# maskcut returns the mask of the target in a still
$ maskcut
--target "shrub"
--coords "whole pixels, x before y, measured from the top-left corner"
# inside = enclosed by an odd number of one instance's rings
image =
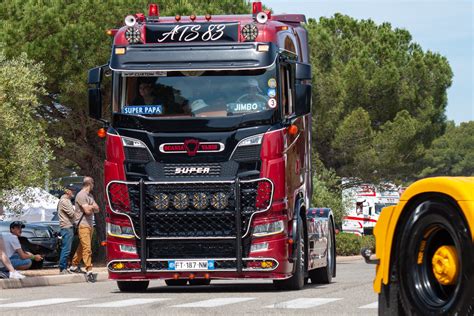
[[[360,254],[360,249],[366,247],[370,247],[375,248],[375,239],[373,235],[365,236],[359,236],[354,234],[344,233],[340,233],[336,235],[336,254],[339,256],[347,256],[356,255]]]

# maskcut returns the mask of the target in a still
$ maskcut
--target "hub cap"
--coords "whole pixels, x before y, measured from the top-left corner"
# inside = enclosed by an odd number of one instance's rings
[[[458,261],[456,250],[455,246],[449,246],[443,245],[437,249],[435,253],[432,258],[433,273],[439,283],[443,285],[451,285],[455,284],[459,272]]]

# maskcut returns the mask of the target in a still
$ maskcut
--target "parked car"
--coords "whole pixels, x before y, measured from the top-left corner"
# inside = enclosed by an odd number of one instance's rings
[[[41,254],[46,261],[57,262],[59,259],[59,244],[57,235],[52,228],[47,225],[42,225],[29,223],[25,223],[25,226],[22,231],[22,234],[19,238],[23,250],[28,251],[34,254]],[[10,221],[2,221],[0,224],[0,233],[10,232]],[[39,262],[34,261],[32,267],[34,269],[42,268],[44,260]]]

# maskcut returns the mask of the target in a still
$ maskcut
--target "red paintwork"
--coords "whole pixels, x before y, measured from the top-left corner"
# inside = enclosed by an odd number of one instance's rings
[[[291,254],[291,247],[288,242],[292,227],[293,210],[298,194],[304,193],[306,205],[309,205],[309,191],[311,180],[309,173],[301,170],[309,170],[310,164],[310,115],[297,119],[295,124],[300,132],[296,135],[288,135],[286,128],[268,132],[264,135],[261,152],[261,177],[270,179],[274,185],[273,200],[269,211],[255,216],[252,221],[252,226],[280,220],[285,220],[287,231],[278,235],[256,238],[251,243],[269,242],[269,250],[251,253],[249,257],[271,258],[276,259],[279,263],[278,269],[270,272],[215,272],[211,271],[193,272],[196,278],[202,278],[206,274],[210,274],[212,279],[223,278],[229,279],[242,278],[260,278],[279,279],[291,277],[293,264],[288,261]],[[241,33],[241,29],[244,25],[255,22],[260,33],[254,42],[273,42],[279,47],[288,50],[287,43],[292,44],[301,62],[308,62],[307,39],[305,32],[300,23],[306,20],[304,15],[293,14],[279,15],[269,15],[269,20],[264,24],[256,23],[252,14],[247,15],[234,15],[212,16],[210,20],[203,16],[197,16],[193,22],[189,16],[181,16],[179,20],[174,17],[159,17],[159,23],[187,24],[202,23],[238,22],[239,42],[246,42]],[[108,134],[107,145],[107,158],[105,170],[107,184],[111,180],[125,180],[125,174],[123,166],[124,156],[123,147],[119,137]],[[123,273],[109,272],[109,278],[114,279],[150,279],[163,278],[171,279],[177,273],[183,278],[188,278],[192,272],[173,272],[149,273],[145,275],[138,273]],[[120,252],[118,244],[135,245],[135,240],[108,237],[107,248],[108,260],[128,258],[137,260],[139,255]],[[128,42],[124,36],[127,26],[117,29],[114,39],[114,46],[129,46]],[[127,226],[131,225],[127,217],[114,214],[107,208],[109,216],[107,220],[116,224]],[[142,42],[146,45],[145,40],[145,20],[143,15],[136,14],[137,20],[143,22],[137,26],[141,29]],[[260,12],[263,8],[254,5],[254,14]],[[168,45],[154,43],[154,45]]]
[[[305,21],[305,16],[296,14],[286,14],[284,15],[270,15],[269,20],[264,24],[256,23],[260,34],[256,37],[255,42],[272,42],[276,44],[280,47],[285,48],[286,38],[289,37],[296,49],[301,61],[308,62],[307,50],[301,46],[307,44],[307,37],[301,33],[303,29],[299,23]],[[241,36],[241,28],[245,25],[251,23],[255,23],[255,21],[252,15],[221,15],[219,16],[214,16],[208,21],[205,16],[199,16],[193,21],[187,16],[182,16],[178,22],[175,17],[159,17],[159,23],[187,24],[198,23],[208,23],[235,22],[239,23],[239,41],[243,42],[247,41]],[[114,41],[114,46],[128,46],[129,44],[125,37],[125,32],[128,27],[123,25],[115,34]],[[141,32],[141,37],[142,43],[148,44],[145,39],[145,23],[137,25]],[[156,45],[167,45],[163,44],[152,43]],[[298,40],[295,36],[295,32],[299,38]]]

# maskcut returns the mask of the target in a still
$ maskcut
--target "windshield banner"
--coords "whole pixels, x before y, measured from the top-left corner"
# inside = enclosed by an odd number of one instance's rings
[[[161,105],[139,105],[137,106],[124,106],[122,110],[123,115],[124,114],[143,115],[159,115],[163,114],[163,106]]]
[[[162,24],[146,25],[146,43],[166,43],[189,42],[234,42],[238,41],[238,23],[221,23],[217,24],[207,23],[194,23],[190,24]]]

